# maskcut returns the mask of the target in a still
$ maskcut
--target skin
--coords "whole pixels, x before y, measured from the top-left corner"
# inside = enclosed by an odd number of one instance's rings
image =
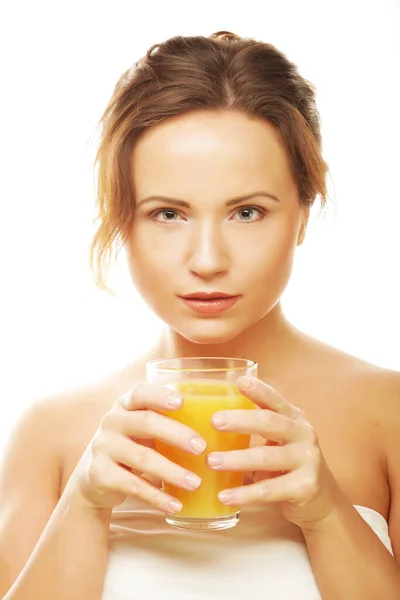
[[[299,201],[296,185],[291,175],[286,155],[272,126],[265,122],[249,118],[237,112],[202,112],[185,116],[151,129],[140,139],[132,153],[131,169],[136,203],[133,227],[126,248],[129,268],[134,284],[150,307],[167,324],[162,355],[203,354],[234,355],[237,347],[259,354],[261,365],[265,364],[265,338],[280,340],[281,351],[286,353],[295,337],[293,329],[283,317],[279,302],[291,273],[296,246],[303,242],[309,210]],[[241,296],[237,305],[225,313],[217,315],[197,315],[184,306],[179,296],[197,291],[217,291]],[[146,471],[160,478],[169,470],[175,484],[182,475],[200,483],[196,474],[184,474],[151,448],[147,450]],[[171,426],[165,418],[152,412],[153,427]],[[245,471],[256,471],[260,465],[247,450],[248,458]],[[246,490],[247,498],[257,495],[257,485]],[[140,469],[135,461],[128,466],[140,477]],[[226,206],[236,197],[254,197]],[[152,490],[141,482],[141,492],[145,487],[148,501]],[[224,467],[235,469],[241,458],[237,457],[232,464]],[[177,432],[169,437],[176,444],[180,437]],[[236,414],[239,423],[249,416]],[[174,200],[159,199],[160,194]],[[250,432],[262,435],[262,430]]]
[[[244,342],[264,353],[265,340],[273,330],[287,328],[280,314],[279,301],[290,277],[296,246],[303,242],[308,211],[299,201],[296,186],[290,173],[287,157],[271,125],[236,113],[195,113],[151,129],[136,145],[132,158],[132,175],[137,206],[131,236],[126,246],[129,268],[134,284],[151,308],[168,326],[168,350],[185,354],[195,351],[207,356],[211,350],[217,354],[233,350]],[[217,316],[195,315],[189,310],[185,310],[177,296],[198,291],[218,291],[241,296],[240,300],[229,312]],[[236,197],[249,195],[258,191],[266,192],[277,197],[279,201],[260,196],[227,208],[225,203]],[[156,194],[186,201],[190,207],[180,207],[173,203],[146,199]],[[155,211],[162,208],[169,210],[154,217]]]
[[[193,453],[207,452],[192,445],[194,439],[201,443],[197,432],[158,413],[171,405],[165,388],[146,382],[146,360],[185,356],[226,356],[250,358],[259,363],[258,378],[251,389],[239,387],[259,407],[259,411],[224,411],[225,424],[214,427],[252,433],[251,449],[208,456],[210,468],[245,471],[252,475],[251,484],[233,490],[220,501],[244,507],[255,502],[280,502],[283,515],[310,536],[307,541],[318,583],[337,597],[350,597],[347,589],[335,591],[323,565],[318,568],[318,557],[340,566],[334,581],[344,581],[338,557],[343,556],[343,571],[357,559],[358,551],[343,552],[350,544],[333,545],[337,530],[345,540],[348,530],[357,547],[368,549],[371,564],[378,564],[377,581],[389,582],[388,594],[396,587],[400,575],[368,526],[354,514],[353,504],[368,506],[387,518],[395,557],[400,557],[400,448],[397,440],[400,423],[400,373],[379,368],[330,347],[298,331],[283,315],[280,299],[290,277],[296,248],[303,243],[309,212],[300,202],[283,147],[271,125],[233,111],[191,113],[146,130],[133,150],[131,164],[136,207],[131,235],[125,248],[132,281],[150,307],[166,324],[159,342],[134,362],[92,386],[38,403],[16,428],[0,474],[0,581],[5,581],[4,593],[22,570],[59,500],[76,497],[83,522],[95,509],[108,526],[112,508],[129,496],[137,496],[160,510],[180,512],[176,500],[160,490],[160,478],[190,490],[195,476],[155,452],[154,437]],[[218,291],[241,296],[230,310],[216,315],[192,314],[178,296],[198,291]],[[42,573],[54,572],[55,549],[74,545],[57,539],[57,527],[44,538],[32,568],[40,581]],[[227,207],[229,200],[262,191],[274,195],[278,200],[261,196]],[[156,194],[188,202],[184,207],[171,201],[143,200]],[[355,571],[356,583],[368,580],[360,565]],[[22,587],[33,588],[29,573],[20,579]],[[87,543],[87,553],[91,558],[101,547]],[[84,580],[79,573],[71,584],[73,591]],[[265,446],[266,439],[282,442],[282,446]],[[341,531],[336,517],[349,524]],[[61,562],[67,564],[73,559],[66,554]],[[82,569],[86,573],[86,558],[81,558]],[[323,528],[324,541],[318,537]],[[212,458],[223,462],[212,464]]]
[[[152,439],[158,438],[197,454],[192,441],[203,442],[196,433],[156,412],[168,402],[162,387],[144,383],[146,360],[182,356],[226,356],[251,358],[259,364],[259,378],[250,390],[243,390],[262,411],[225,411],[224,429],[253,434],[251,449],[208,456],[209,468],[244,471],[252,475],[252,484],[222,493],[221,502],[242,506],[260,501],[279,501],[286,518],[304,529],[313,529],[345,502],[370,506],[398,525],[398,508],[389,502],[392,481],[388,480],[386,448],[376,426],[384,428],[390,411],[377,409],[375,399],[386,385],[388,399],[398,394],[399,378],[313,340],[293,327],[283,315],[280,299],[290,277],[296,249],[304,241],[309,211],[300,201],[285,152],[272,125],[234,111],[196,111],[148,129],[137,142],[131,156],[131,173],[136,204],[132,231],[125,248],[132,281],[150,307],[167,324],[161,338],[153,349],[113,379],[121,397],[110,409],[110,391],[105,392],[105,403],[99,401],[106,386],[95,391],[96,410],[91,407],[93,430],[103,416],[88,451],[79,460],[84,442],[88,440],[83,429],[77,453],[65,450],[61,491],[79,462],[75,477],[80,493],[101,508],[111,508],[134,484],[133,494],[164,510],[180,511],[179,503],[159,489],[160,478],[185,488],[195,476],[156,453]],[[179,296],[199,291],[218,291],[241,296],[234,307],[217,315],[195,314],[183,304]],[[111,494],[109,480],[119,481],[119,493]],[[283,443],[275,447],[265,445],[267,439]],[[128,479],[120,464],[132,470]],[[150,475],[150,483],[143,479],[143,471]],[[393,533],[394,545],[398,545],[397,533]],[[239,196],[242,201],[226,206]]]
[[[280,298],[289,280],[296,247],[303,243],[309,212],[300,201],[284,150],[271,124],[233,111],[222,112],[195,112],[150,129],[137,144],[132,154],[131,172],[136,200],[135,218],[127,249],[128,264],[133,282],[152,309],[168,326],[157,351],[160,356],[249,356],[260,363],[261,379],[268,381],[271,372],[294,358],[304,340],[284,318],[280,304]],[[210,468],[256,472],[253,485],[221,493],[220,500],[228,504],[241,506],[264,499],[286,502],[286,517],[297,525],[312,527],[330,514],[341,499],[341,491],[321,454],[316,433],[302,410],[286,401],[278,392],[258,380],[253,387],[253,400],[263,409],[263,420],[256,412],[232,411],[219,416],[225,419],[224,429],[257,435],[263,440],[275,438],[276,413],[282,412],[280,426],[282,447],[259,447],[236,452],[208,455]],[[217,315],[198,315],[183,307],[179,295],[202,291],[217,291],[241,296],[239,302],[228,311]],[[276,199],[258,196],[228,208],[225,203],[238,196],[248,196],[257,191],[265,191]],[[284,471],[283,475],[272,480],[261,475],[268,471]],[[162,196],[176,199],[167,201],[153,196]]]

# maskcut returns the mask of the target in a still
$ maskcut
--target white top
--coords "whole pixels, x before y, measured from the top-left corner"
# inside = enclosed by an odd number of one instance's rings
[[[240,523],[231,529],[210,532],[179,530],[166,524],[162,513],[134,499],[127,499],[124,503],[114,509],[110,529],[108,561],[101,600],[244,600],[248,596],[261,597],[265,600],[322,600],[316,585],[301,529],[285,520],[278,505],[254,506],[242,509]],[[389,551],[393,554],[386,521],[382,515],[367,507],[355,506],[357,510],[374,531]]]

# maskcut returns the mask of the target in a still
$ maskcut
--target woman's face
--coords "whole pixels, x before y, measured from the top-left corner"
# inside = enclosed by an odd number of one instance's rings
[[[147,130],[138,141],[132,153],[131,165],[136,205],[133,227],[126,249],[130,272],[135,285],[147,303],[161,319],[186,339],[199,343],[223,343],[233,339],[265,316],[278,303],[290,276],[296,246],[302,242],[308,213],[300,203],[285,153],[272,126],[264,121],[233,111],[218,112],[200,111],[175,118]],[[201,292],[219,292],[240,297],[231,308],[217,313],[199,313],[187,306],[180,296]],[[162,195],[165,199],[149,198]],[[244,199],[233,203],[239,196]]]

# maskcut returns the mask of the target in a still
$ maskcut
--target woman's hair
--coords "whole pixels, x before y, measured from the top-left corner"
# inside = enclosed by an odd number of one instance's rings
[[[296,66],[273,45],[249,38],[243,38],[229,32],[221,31],[208,36],[177,36],[152,46],[143,57],[121,76],[99,123],[101,135],[95,159],[97,185],[98,225],[90,247],[90,264],[98,287],[107,290],[105,275],[113,258],[128,239],[133,223],[135,202],[130,172],[131,153],[136,140],[147,129],[171,118],[197,110],[234,110],[264,119],[273,125],[286,152],[292,174],[297,185],[300,201],[310,207],[318,195],[323,208],[327,200],[326,176],[328,167],[322,156],[322,148],[319,113],[316,107],[314,86],[300,75]]]

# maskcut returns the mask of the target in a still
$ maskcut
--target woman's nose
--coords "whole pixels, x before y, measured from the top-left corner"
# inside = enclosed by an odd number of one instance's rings
[[[228,271],[229,259],[228,252],[222,230],[214,224],[207,222],[200,225],[196,228],[190,241],[189,256],[187,267],[194,273],[204,278],[209,278],[213,276]]]

